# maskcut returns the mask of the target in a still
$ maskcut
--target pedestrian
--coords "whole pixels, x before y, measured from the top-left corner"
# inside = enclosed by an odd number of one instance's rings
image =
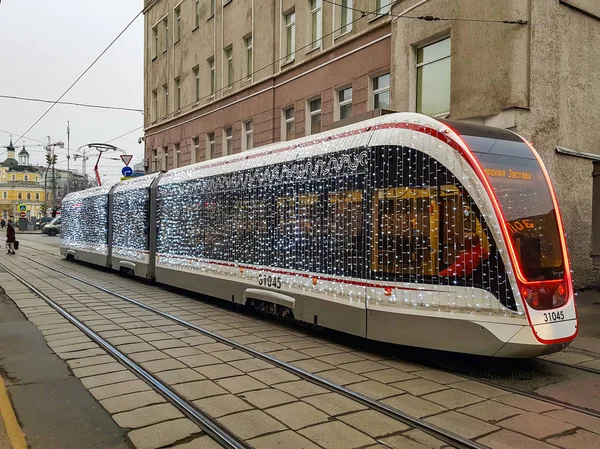
[[[7,226],[7,234],[8,254],[10,255],[14,255],[16,254],[14,249],[16,238],[15,234],[15,230],[13,226],[11,221],[9,219]]]
[[[6,222],[3,217],[0,221],[0,227],[3,228],[6,226]]]

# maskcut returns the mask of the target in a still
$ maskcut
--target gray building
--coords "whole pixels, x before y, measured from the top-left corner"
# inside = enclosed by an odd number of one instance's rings
[[[298,137],[376,115],[386,109],[421,112],[430,115],[487,124],[511,129],[529,139],[540,153],[552,177],[563,213],[576,285],[582,287],[598,284],[598,276],[593,273],[590,255],[592,196],[592,158],[600,156],[600,130],[595,119],[600,116],[600,4],[595,0],[395,0],[228,0],[149,0],[145,14],[145,130],[146,158],[150,171],[176,167],[242,151],[273,142]]]

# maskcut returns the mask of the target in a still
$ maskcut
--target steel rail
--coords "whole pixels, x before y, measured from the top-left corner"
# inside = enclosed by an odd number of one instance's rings
[[[584,366],[570,364],[563,362],[553,360],[549,360],[544,358],[539,358],[535,360],[542,361],[548,363],[562,366],[576,369],[584,371],[595,374],[600,375],[600,369]]]
[[[134,299],[58,269],[48,266],[43,263],[28,257],[22,257],[44,267],[118,298],[173,321],[189,329],[194,330],[202,334],[263,361],[279,367],[312,383],[333,392],[340,394],[412,427],[420,430],[454,447],[461,449],[487,449],[488,447],[473,441],[421,419],[408,414],[396,408],[344,387],[296,366],[219,335],[211,331],[186,321],[171,314],[163,312]]]
[[[189,419],[197,425],[220,445],[225,448],[232,449],[248,449],[252,448],[211,417],[200,410],[150,373],[112,345],[60,306],[49,297],[34,286],[1,263],[0,264],[3,269],[45,302],[62,316],[78,328],[91,339],[127,368],[148,384],[157,392],[186,415]]]

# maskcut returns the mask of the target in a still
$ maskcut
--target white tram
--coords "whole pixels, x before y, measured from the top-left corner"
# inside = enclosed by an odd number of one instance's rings
[[[170,285],[378,341],[459,352],[504,357],[530,357],[562,350],[577,334],[577,318],[567,250],[559,208],[548,175],[537,153],[527,142],[510,131],[458,122],[442,121],[417,114],[400,112],[342,128],[121,183],[70,194],[62,202],[61,255],[112,268]]]

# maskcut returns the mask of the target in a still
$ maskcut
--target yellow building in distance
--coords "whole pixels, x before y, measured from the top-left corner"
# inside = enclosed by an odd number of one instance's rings
[[[29,154],[24,148],[18,153],[19,161],[15,157],[15,149],[11,141],[7,149],[7,157],[0,165],[0,217],[6,220],[11,219],[15,220],[19,218],[19,212],[24,209],[28,219],[34,217],[39,217],[43,215],[44,195],[44,189],[42,173],[39,167],[31,166],[29,162]],[[48,197],[49,202],[51,198],[50,191]],[[18,207],[23,204],[26,208]]]

